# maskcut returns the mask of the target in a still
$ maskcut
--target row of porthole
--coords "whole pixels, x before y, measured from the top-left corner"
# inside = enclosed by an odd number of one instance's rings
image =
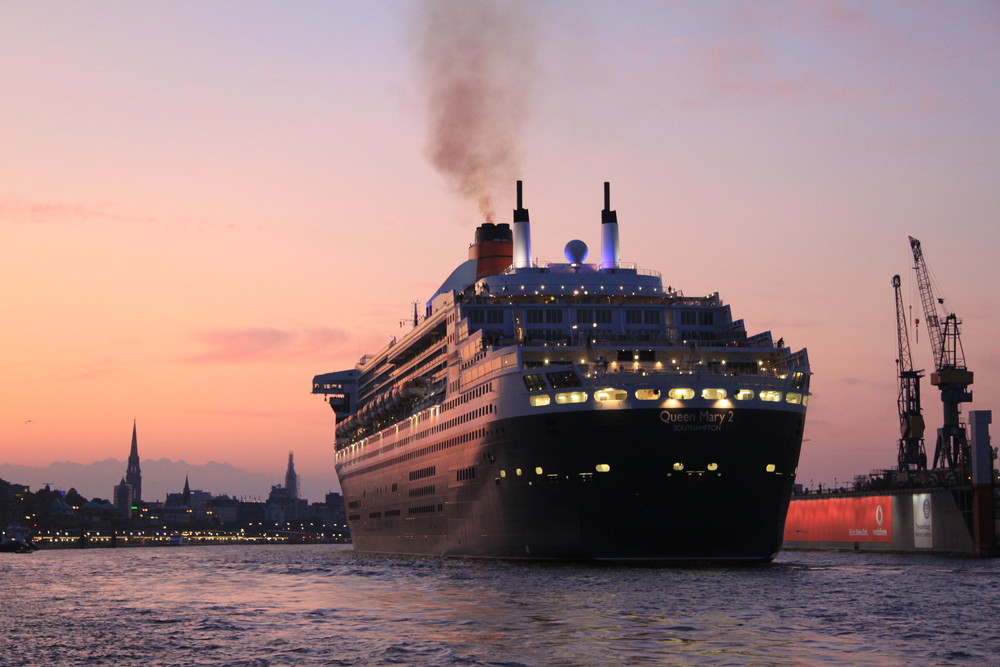
[[[684,470],[685,468],[684,464],[680,462],[675,462],[672,466],[673,470],[679,472]],[[706,469],[713,472],[718,470],[718,463],[712,462],[707,464]],[[765,467],[765,472],[772,473],[776,472],[776,464],[767,464]]]
[[[595,470],[602,473],[611,471],[610,465],[602,463],[595,466]],[[534,469],[535,474],[539,476],[544,475],[544,469],[539,466]],[[517,476],[522,476],[525,472],[520,468],[516,468],[513,473]],[[506,470],[500,470],[500,477],[504,479],[507,475]]]
[[[740,389],[732,396],[738,401],[747,401],[755,398],[767,402],[781,402],[783,397],[786,403],[807,405],[808,397],[798,392],[788,392],[784,394],[777,390],[761,390],[757,392],[751,389]],[[623,401],[628,399],[628,391],[618,389],[603,389],[594,392],[594,401],[601,402]],[[588,393],[584,391],[556,392],[554,399],[557,404],[582,403],[588,401]],[[693,388],[672,388],[666,393],[669,399],[680,401],[691,400],[697,396]],[[703,400],[726,400],[728,396],[727,390],[722,388],[703,388],[700,395]],[[636,400],[658,400],[662,398],[662,392],[658,389],[637,389],[634,394]],[[551,404],[552,398],[545,393],[529,396],[529,403],[533,406],[543,406]]]
[[[603,473],[610,472],[611,468],[609,464],[602,463],[595,466],[595,471]],[[675,462],[672,466],[673,470],[679,472],[684,471],[685,467],[682,462]],[[717,471],[719,467],[716,462],[711,462],[706,465],[707,470],[713,472]],[[776,464],[766,464],[765,471],[769,473],[776,473]],[[535,474],[540,476],[544,474],[543,468],[539,466],[534,469]],[[522,476],[525,472],[520,468],[516,468],[513,473],[517,476]],[[507,475],[506,470],[500,470],[500,477],[504,479]]]

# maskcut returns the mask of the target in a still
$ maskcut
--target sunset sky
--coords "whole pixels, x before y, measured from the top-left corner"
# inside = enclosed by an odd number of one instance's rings
[[[56,2],[11,0],[3,4],[0,35],[0,463],[30,465],[127,457],[133,419],[137,419],[143,457],[226,462],[281,479],[290,449],[303,480],[332,479],[333,414],[309,392],[312,375],[347,368],[397,335],[415,300],[422,303],[464,258],[482,214],[435,161],[434,98],[422,36],[444,6],[405,2]],[[907,235],[920,238],[938,293],[961,319],[965,355],[975,376],[973,409],[1000,409],[1000,4],[992,1],[812,1],[608,2],[553,0],[501,6],[505,25],[469,47],[492,57],[503,85],[489,91],[486,127],[510,142],[493,186],[499,222],[509,222],[516,177],[523,180],[537,258],[561,262],[563,244],[576,237],[598,249],[603,180],[610,181],[620,224],[622,260],[663,272],[663,282],[692,295],[717,291],[753,333],[767,328],[793,348],[808,347],[814,374],[798,482],[831,483],[895,464],[897,438],[893,273],[902,275],[904,296],[922,322]],[[928,431],[941,425],[939,392],[923,381]],[[921,324],[914,363],[929,370],[932,355]],[[463,64],[474,55],[444,53],[444,63]]]

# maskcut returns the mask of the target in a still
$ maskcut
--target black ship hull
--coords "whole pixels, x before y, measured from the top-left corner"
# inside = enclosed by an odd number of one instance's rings
[[[582,410],[497,419],[413,452],[340,470],[354,544],[359,551],[483,558],[593,560],[662,562],[683,561],[768,561],[778,553],[802,439],[804,412],[789,409],[674,409]]]

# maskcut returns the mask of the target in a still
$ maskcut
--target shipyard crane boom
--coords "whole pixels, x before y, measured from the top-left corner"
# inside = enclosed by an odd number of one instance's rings
[[[924,446],[924,423],[920,400],[920,380],[923,376],[922,371],[914,370],[911,356],[907,320],[900,290],[901,280],[898,274],[891,279],[895,294],[897,337],[897,364],[899,384],[899,390],[897,402],[900,422],[900,434],[898,458],[898,468],[900,472],[927,471],[927,459]]]
[[[962,479],[969,475],[971,464],[968,440],[964,426],[960,422],[960,403],[971,402],[972,394],[967,388],[973,383],[973,373],[967,369],[961,344],[959,327],[960,321],[953,312],[941,318],[943,299],[935,299],[920,241],[910,236],[909,240],[929,337],[934,357],[935,371],[931,373],[931,383],[940,389],[943,408],[943,422],[938,434],[934,458],[934,468],[946,468]]]
[[[941,361],[943,333],[935,298],[933,294],[929,273],[924,260],[920,241],[910,235],[909,240],[914,259],[914,269],[916,273],[926,325],[936,368],[940,367]]]

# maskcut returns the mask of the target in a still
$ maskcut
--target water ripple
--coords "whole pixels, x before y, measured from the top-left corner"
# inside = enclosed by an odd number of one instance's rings
[[[996,562],[861,554],[784,554],[771,567],[657,569],[368,556],[326,546],[222,546],[158,549],[45,551],[0,559],[0,585],[10,592],[0,626],[5,645],[2,664],[201,665],[462,665],[506,667],[601,665],[895,665],[907,663],[974,665],[994,663],[1000,637],[990,616],[1000,603],[1000,566]]]

